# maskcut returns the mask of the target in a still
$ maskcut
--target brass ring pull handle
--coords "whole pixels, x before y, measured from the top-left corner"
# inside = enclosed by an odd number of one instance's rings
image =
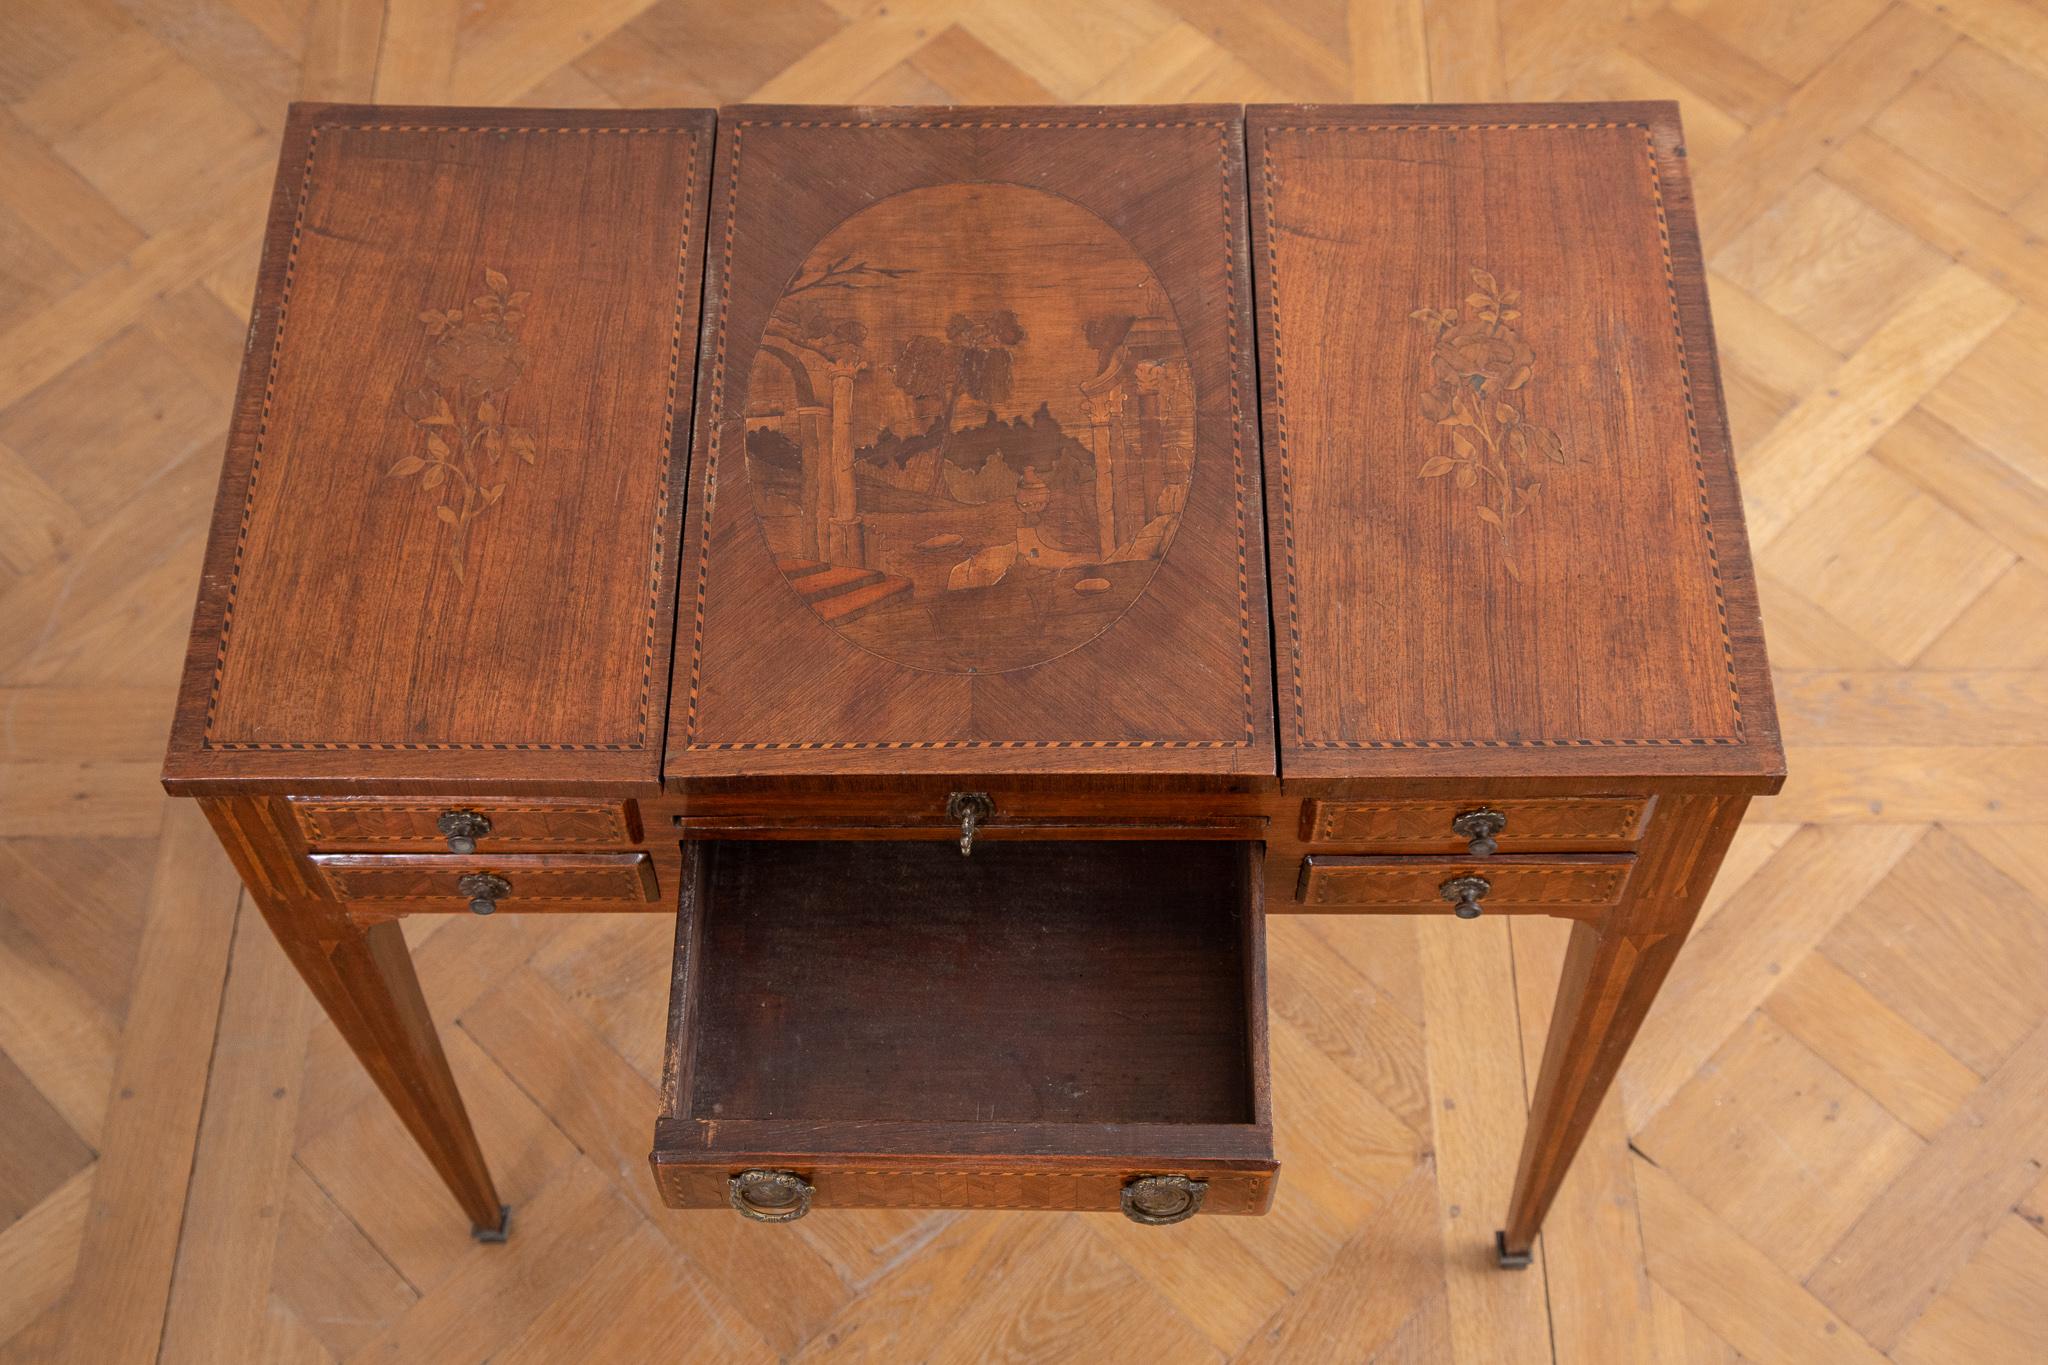
[[[992,799],[988,794],[979,792],[955,792],[950,796],[946,809],[948,818],[959,822],[961,831],[959,846],[963,857],[971,855],[978,827],[993,816],[995,807]]]
[[[1120,1198],[1122,1212],[1133,1221],[1145,1225],[1167,1225],[1190,1219],[1202,1206],[1208,1183],[1177,1175],[1156,1175],[1136,1178],[1122,1186]]]
[[[1439,888],[1440,897],[1453,903],[1454,914],[1461,919],[1476,919],[1482,914],[1481,900],[1492,890],[1491,884],[1486,878],[1475,875],[1464,875],[1444,881]]]
[[[488,816],[467,808],[447,810],[436,820],[437,828],[446,838],[449,850],[459,854],[473,854],[476,850],[476,840],[492,831]]]
[[[1497,852],[1497,837],[1505,830],[1507,822],[1505,815],[1492,809],[1483,807],[1457,815],[1451,824],[1454,833],[1469,840],[1468,853],[1474,857],[1487,857]]]
[[[469,899],[469,909],[477,915],[491,915],[497,907],[496,902],[509,896],[512,887],[507,879],[495,873],[478,872],[461,875],[457,883],[458,892]]]
[[[729,1200],[733,1208],[750,1220],[775,1223],[794,1221],[809,1212],[815,1188],[793,1172],[751,1169],[732,1176],[729,1182]]]

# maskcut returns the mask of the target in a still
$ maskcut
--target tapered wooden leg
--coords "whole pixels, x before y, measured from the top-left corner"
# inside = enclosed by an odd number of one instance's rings
[[[1628,898],[1598,922],[1574,921],[1505,1227],[1495,1240],[1499,1262],[1506,1269],[1528,1266],[1535,1236],[1597,1111],[1686,936],[1748,802],[1744,797],[1666,797],[1661,800],[1631,878]]]
[[[336,903],[318,895],[303,875],[293,833],[266,801],[207,802],[214,823],[268,925],[341,1034],[470,1219],[478,1240],[504,1241],[510,1212],[500,1201],[425,1002],[404,936],[395,921],[358,925]]]

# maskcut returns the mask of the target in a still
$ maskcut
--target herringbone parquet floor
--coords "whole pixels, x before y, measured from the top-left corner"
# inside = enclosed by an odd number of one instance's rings
[[[1483,0],[1122,0],[1011,5],[992,0],[5,0],[0,27],[0,1356],[10,1361],[802,1359],[2040,1361],[2048,1335],[2048,152],[2048,11],[2027,0]],[[1273,1060],[1284,1195],[1268,1220],[1200,1220],[1165,1234],[1099,1215],[820,1214],[787,1231],[659,1210],[642,1160],[654,1110],[669,929],[665,918],[414,922],[421,974],[518,1224],[509,1247],[479,1248],[246,906],[208,833],[154,783],[242,339],[274,142],[289,98],[566,105],[833,102],[1531,99],[1622,96],[1683,100],[1794,778],[1756,812],[1524,1276],[1487,1268],[1561,943],[1543,923],[1275,920],[1272,932]]]

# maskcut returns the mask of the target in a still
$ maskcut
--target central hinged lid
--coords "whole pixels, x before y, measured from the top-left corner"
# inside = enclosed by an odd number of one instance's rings
[[[746,774],[1120,772],[1226,775],[1273,772],[1240,115],[1234,108],[886,111],[763,108],[734,108],[722,117],[667,759],[669,783]]]

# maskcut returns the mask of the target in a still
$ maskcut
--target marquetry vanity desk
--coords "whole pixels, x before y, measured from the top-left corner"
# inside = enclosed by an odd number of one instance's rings
[[[679,911],[665,1086],[651,1163],[668,1203],[786,1222],[815,1205],[1107,1209],[1147,1222],[1267,1209],[1276,1181],[1266,1056],[1263,916],[1286,912],[1565,916],[1573,929],[1499,1258],[1522,1265],[1565,1168],[1685,936],[1750,796],[1777,789],[1783,770],[1675,106],[1555,106],[557,111],[300,106],[291,114],[165,783],[201,800],[273,931],[484,1238],[507,1226],[395,921],[411,913]]]

